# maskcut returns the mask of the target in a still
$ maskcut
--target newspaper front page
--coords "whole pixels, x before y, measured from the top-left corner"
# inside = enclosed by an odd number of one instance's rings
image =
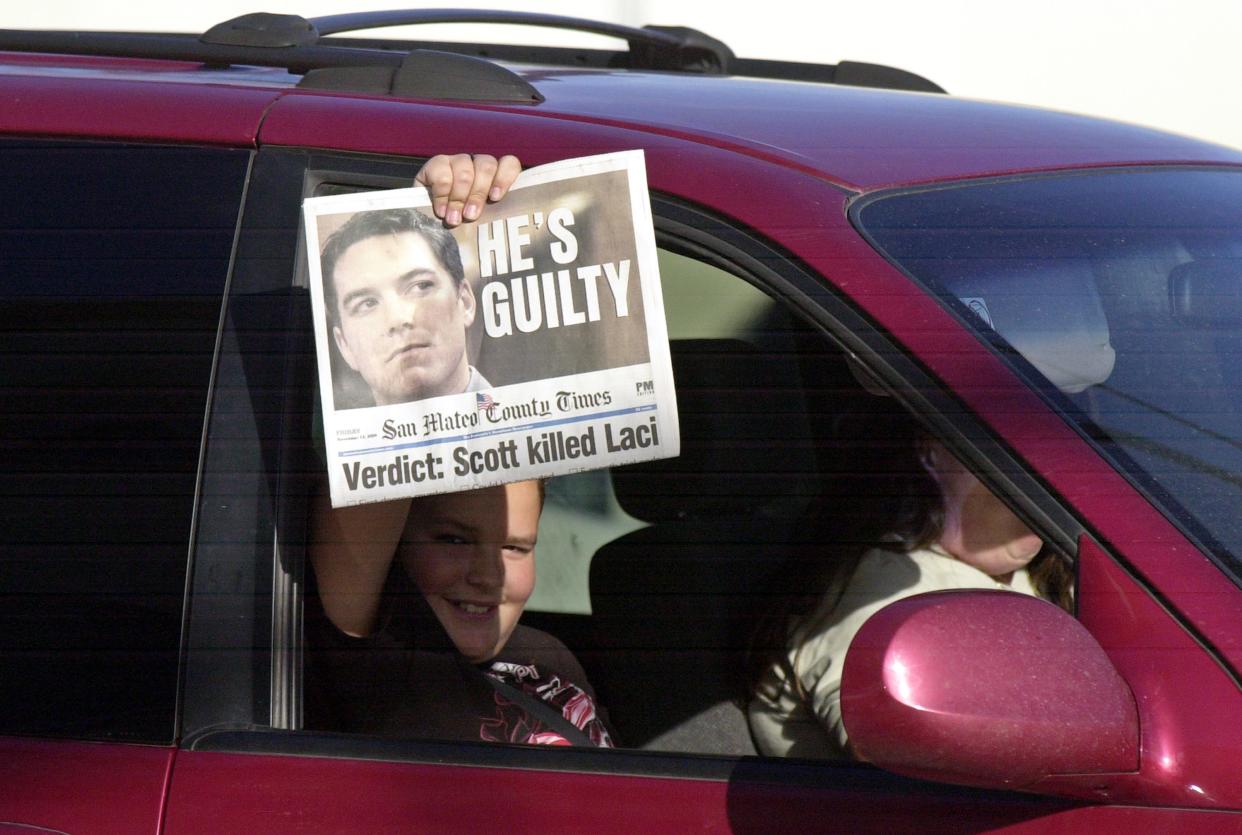
[[[503,201],[488,206],[478,221],[449,230],[433,215],[423,187],[311,198],[303,204],[331,501],[339,506],[475,488],[678,455],[680,443],[674,387],[642,151],[631,151],[560,162],[525,171]]]

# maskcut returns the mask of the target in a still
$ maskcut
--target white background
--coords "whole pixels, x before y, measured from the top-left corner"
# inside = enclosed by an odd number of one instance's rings
[[[505,8],[591,18],[635,25],[648,23],[693,26],[727,43],[738,56],[833,63],[850,60],[886,63],[924,75],[955,95],[1030,104],[1135,122],[1242,148],[1242,110],[1239,106],[1237,57],[1242,36],[1242,0],[1042,0],[1038,3],[1007,0],[870,0],[864,3],[823,0],[783,0],[727,5],[716,0],[528,0],[523,3],[501,0],[433,0],[425,6]],[[190,5],[161,0],[129,0],[120,4],[102,4],[95,0],[51,0],[21,4],[8,0],[0,13],[0,28],[112,29],[201,32],[213,24],[242,13],[260,11],[321,15],[416,5],[409,0],[205,0]],[[618,42],[584,36],[565,37],[524,27],[500,33],[500,39],[616,48]],[[418,38],[495,40],[498,33],[471,28],[421,27]]]

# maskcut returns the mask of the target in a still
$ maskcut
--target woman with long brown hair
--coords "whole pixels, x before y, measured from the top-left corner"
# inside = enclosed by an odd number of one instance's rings
[[[922,592],[963,588],[1000,589],[1041,597],[1068,609],[1072,606],[1072,572],[1065,558],[1053,551],[941,443],[918,430],[897,441],[896,448],[908,461],[887,473],[888,487],[871,500],[893,507],[885,528],[849,535],[825,548],[824,563],[800,598],[772,617],[757,643],[769,649],[757,653],[747,716],[758,751],[767,755],[819,758],[849,756],[848,737],[840,711],[841,668],[851,640],[868,617],[891,602]],[[898,473],[899,488],[892,490],[893,472]]]

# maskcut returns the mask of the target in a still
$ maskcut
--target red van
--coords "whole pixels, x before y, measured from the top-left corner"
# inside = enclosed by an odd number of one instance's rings
[[[1242,203],[1242,152],[1125,124],[952,97],[914,74],[861,63],[826,66],[747,60],[693,29],[617,27],[529,15],[446,11],[355,14],[318,19],[249,15],[196,36],[0,31],[0,364],[0,830],[84,833],[518,831],[1242,831]],[[353,734],[314,722],[317,674],[306,639],[306,524],[317,472],[315,362],[298,213],[303,197],[407,185],[426,157],[446,150],[518,155],[526,165],[637,147],[645,151],[682,426],[680,458],[552,481],[540,535],[539,585],[525,619],[562,639],[581,659],[624,747],[609,751]],[[858,489],[889,420],[911,421],[941,442],[1074,569],[1073,614],[1020,596],[968,590],[911,599],[882,610],[861,632],[841,693],[848,726],[867,763],[758,756],[746,725],[744,672],[757,612],[790,560],[814,558],[876,492]],[[399,23],[496,19],[599,31],[629,41],[621,52],[365,39],[350,33]]]

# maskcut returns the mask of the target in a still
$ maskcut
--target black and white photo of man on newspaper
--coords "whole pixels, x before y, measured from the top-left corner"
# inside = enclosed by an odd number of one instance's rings
[[[339,195],[305,200],[307,251],[319,254],[309,265],[332,499],[340,505],[459,490],[676,455],[680,443],[655,249],[641,151],[564,161],[524,172],[501,205],[489,205],[476,223],[449,230],[431,213],[425,191],[414,189]]]

